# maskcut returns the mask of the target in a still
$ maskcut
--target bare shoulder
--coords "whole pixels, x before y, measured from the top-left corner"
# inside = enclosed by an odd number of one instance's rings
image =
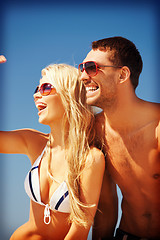
[[[151,103],[151,110],[152,108],[151,112],[153,117],[152,116],[153,121],[153,125],[155,122],[156,130],[156,137],[160,143],[160,104],[158,103]]]
[[[137,112],[137,117],[136,122],[139,118],[139,126],[142,128],[144,125],[146,129],[148,128],[153,129],[157,127],[159,122],[160,122],[160,105],[159,103],[155,103],[141,100],[139,105],[140,107]]]
[[[34,142],[35,140],[39,142],[48,140],[49,134],[44,133],[36,130],[35,129],[31,129],[28,128],[24,129],[16,130],[13,132],[18,132],[24,139],[25,141],[30,142]]]
[[[20,154],[24,154],[31,158],[31,156],[36,155],[37,152],[42,150],[48,139],[48,134],[45,134],[41,132],[31,129],[15,129],[17,130],[7,131],[0,131],[0,151],[1,153]]]
[[[105,168],[105,159],[104,155],[102,151],[95,147],[91,147],[91,148],[88,155],[88,159],[91,164],[92,167],[96,167]]]
[[[156,114],[159,118],[160,120],[160,103],[152,103],[153,108],[156,113]]]
[[[145,109],[147,113],[149,113],[148,115],[152,118],[156,120],[157,119],[159,119],[160,121],[160,103],[158,103],[148,102],[144,101],[145,106],[144,110]]]
[[[158,150],[160,153],[160,120],[156,128],[156,137],[158,144]]]
[[[24,139],[24,142],[25,140],[27,146],[27,150],[28,154],[27,154],[31,161],[33,163],[36,158],[37,158],[44,148],[49,138],[49,134],[44,133],[33,129],[24,129],[20,130]]]
[[[34,129],[27,128],[19,130],[20,132],[21,130],[24,134],[28,135],[31,135],[33,138],[34,134],[36,137],[43,138],[48,138],[49,134],[48,133],[44,133]]]
[[[24,129],[25,133],[25,134],[34,139],[35,137],[37,140],[38,141],[45,141],[49,139],[49,134],[48,133],[44,133],[34,129]]]
[[[160,151],[160,103],[155,103],[143,101],[144,111],[142,111],[144,122],[145,120],[146,128],[145,128],[147,135],[150,131],[151,134],[154,130],[154,137],[155,137],[158,144],[158,151]]]
[[[156,113],[157,113],[155,117],[156,123],[156,125],[155,134],[158,145],[157,149],[160,154],[160,104],[154,104],[156,109]]]

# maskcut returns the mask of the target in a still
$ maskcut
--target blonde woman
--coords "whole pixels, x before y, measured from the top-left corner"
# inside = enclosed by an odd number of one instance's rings
[[[42,70],[42,77],[34,95],[35,104],[38,110],[39,120],[41,124],[49,125],[50,129],[50,134],[45,134],[32,129],[22,129],[8,132],[0,131],[0,153],[14,153],[25,154],[29,157],[32,166],[25,180],[25,189],[31,200],[30,205],[30,214],[29,221],[17,229],[10,238],[12,240],[58,240],[63,239],[67,240],[72,239],[80,240],[87,239],[88,234],[94,218],[95,213],[97,209],[105,165],[105,161],[102,152],[93,146],[94,135],[93,126],[94,117],[86,105],[85,95],[86,95],[85,89],[82,83],[79,79],[79,74],[77,69],[71,66],[63,64],[57,64],[49,66]]]

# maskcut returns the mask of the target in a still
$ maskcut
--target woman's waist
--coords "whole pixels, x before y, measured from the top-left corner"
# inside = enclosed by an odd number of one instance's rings
[[[59,240],[64,239],[64,238],[69,230],[69,226],[70,227],[66,222],[56,223],[55,221],[51,220],[50,224],[48,224],[48,225],[43,222],[43,220],[35,221],[35,219],[30,218],[30,220],[19,228],[17,229],[13,235],[13,239],[19,240],[23,239],[24,240],[52,240],[54,239]],[[12,240],[12,238],[10,239]]]

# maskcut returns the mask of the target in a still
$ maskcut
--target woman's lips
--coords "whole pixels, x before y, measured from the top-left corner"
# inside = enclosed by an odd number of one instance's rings
[[[39,112],[38,111],[38,116],[47,106],[47,104],[40,102],[36,102],[35,104]]]

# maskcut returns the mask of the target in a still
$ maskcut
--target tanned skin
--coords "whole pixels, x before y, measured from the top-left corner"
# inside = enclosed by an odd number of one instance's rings
[[[106,172],[112,181],[120,187],[123,196],[122,203],[122,215],[119,228],[124,231],[142,238],[155,239],[160,239],[160,104],[147,102],[142,100],[137,97],[131,83],[130,74],[130,69],[124,65],[123,68],[101,67],[96,76],[91,77],[83,70],[81,78],[86,86],[87,94],[87,103],[101,108],[103,111],[96,116],[96,121],[97,137],[99,141],[103,143],[102,149],[106,155]],[[100,199],[100,203],[103,202],[101,210],[103,214],[99,214],[100,219],[95,218],[95,224],[93,234],[93,239],[110,239],[111,234],[116,223],[114,220],[110,226],[110,214],[113,215],[117,213],[116,197],[116,191],[110,199],[111,194],[107,197]],[[110,58],[111,50],[102,51],[98,49],[89,52],[84,61],[94,61],[100,65],[112,65]],[[106,228],[102,231],[98,227],[101,222],[106,223]],[[110,213],[105,210],[110,208]],[[112,194],[114,189],[112,184]],[[112,199],[116,199],[112,203]],[[107,187],[105,192],[108,192]],[[106,204],[104,203],[106,199]]]

